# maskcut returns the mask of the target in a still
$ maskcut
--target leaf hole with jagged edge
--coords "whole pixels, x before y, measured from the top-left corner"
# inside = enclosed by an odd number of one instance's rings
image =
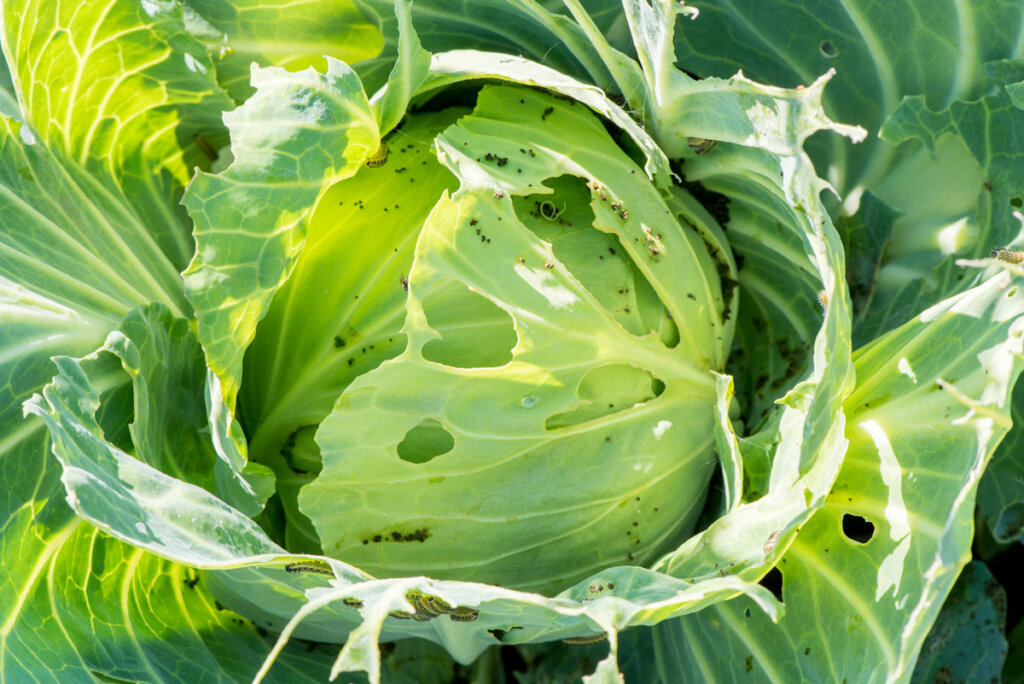
[[[679,332],[653,287],[630,257],[618,236],[594,228],[595,215],[591,202],[596,201],[611,205],[621,202],[610,189],[595,185],[593,192],[583,177],[564,175],[546,180],[543,184],[551,192],[540,192],[512,198],[517,217],[537,238],[550,245],[556,260],[630,333],[641,336],[656,331],[666,346],[675,347],[679,342]],[[533,257],[525,256],[525,266],[535,266],[530,261]],[[620,211],[629,212],[623,204]],[[633,246],[642,250],[647,246]]]
[[[588,371],[579,382],[576,392],[577,402],[571,409],[549,416],[545,423],[546,429],[553,430],[576,425],[620,412],[655,399],[664,392],[665,383],[646,370],[622,363],[600,365]]]
[[[518,341],[513,321],[510,315],[487,298],[472,291],[464,284],[453,280],[445,280],[430,289],[422,303],[428,325],[442,337],[425,343],[421,353],[424,359],[458,368],[500,367],[510,362],[513,356],[512,351]]]
[[[425,463],[436,457],[449,452],[454,448],[454,438],[436,419],[426,419],[408,431],[397,447],[398,456],[405,461],[418,464]]]
[[[842,529],[845,536],[852,541],[859,544],[866,544],[873,537],[875,530],[875,525],[864,517],[848,513],[843,515],[842,522]]]
[[[770,591],[778,601],[783,601],[783,576],[781,572],[778,568],[772,567],[760,581],[759,584]]]

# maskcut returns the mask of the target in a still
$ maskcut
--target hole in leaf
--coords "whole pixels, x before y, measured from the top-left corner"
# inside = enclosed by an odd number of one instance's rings
[[[403,440],[398,444],[397,449],[398,456],[403,460],[413,463],[425,463],[436,457],[452,450],[454,446],[454,438],[436,419],[427,419],[407,432]]]
[[[645,335],[652,331],[658,332],[666,346],[673,347],[679,343],[678,329],[666,312],[664,306],[647,279],[629,256],[618,236],[593,228],[595,217],[591,202],[615,203],[619,201],[607,187],[595,192],[605,200],[595,200],[584,178],[570,175],[563,175],[543,182],[553,192],[532,194],[513,198],[514,206],[518,219],[540,239],[549,243],[556,258],[626,330],[636,335]]]
[[[588,371],[580,381],[576,391],[578,402],[574,408],[548,417],[545,424],[546,429],[552,430],[580,424],[619,412],[654,399],[664,391],[666,385],[647,371],[627,364],[616,363],[599,366]]]
[[[827,58],[830,59],[836,58],[839,54],[839,52],[835,45],[826,40],[821,42],[819,48],[822,55]]]
[[[432,288],[422,302],[429,326],[442,336],[440,340],[432,340],[422,347],[422,356],[427,360],[459,368],[500,367],[512,360],[512,351],[518,340],[512,318],[503,310],[482,295],[471,291],[463,284],[449,279]]]
[[[843,514],[842,525],[844,535],[852,541],[861,544],[865,544],[873,537],[875,530],[875,525],[863,517],[851,514]]]
[[[767,589],[774,595],[777,600],[782,601],[783,597],[782,593],[783,587],[783,575],[779,569],[774,567],[760,580],[759,584]]]

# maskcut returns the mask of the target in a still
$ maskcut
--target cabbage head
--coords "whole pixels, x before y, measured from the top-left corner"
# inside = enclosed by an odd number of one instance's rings
[[[999,144],[1024,133],[1023,70],[1008,28],[1013,7],[971,8],[950,35],[986,54],[939,53],[932,81],[902,51],[931,55],[927,39],[903,40],[882,27],[919,22],[921,1],[822,4],[816,9],[712,1],[701,11],[667,0],[520,2],[198,0],[75,4],[21,0],[3,3],[0,153],[0,473],[9,490],[0,498],[0,588],[0,681],[317,681],[458,682],[900,681],[952,672],[939,648],[960,613],[938,611],[970,557],[977,490],[990,491],[978,514],[997,541],[1015,540],[1024,497],[1013,485],[1011,400],[1024,349],[1024,272],[1014,250],[1024,162]],[[954,590],[981,593],[987,570],[975,563]]]

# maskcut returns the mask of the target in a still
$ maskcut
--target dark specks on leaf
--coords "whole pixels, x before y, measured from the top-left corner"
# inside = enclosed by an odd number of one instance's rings
[[[431,535],[429,528],[422,528],[407,532],[392,531],[386,535],[375,535],[370,539],[373,543],[390,542],[425,542]]]

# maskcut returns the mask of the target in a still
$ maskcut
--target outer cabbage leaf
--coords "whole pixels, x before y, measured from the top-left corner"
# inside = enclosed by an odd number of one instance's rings
[[[289,274],[304,240],[309,212],[319,196],[330,184],[354,174],[365,158],[379,147],[378,127],[360,82],[348,66],[329,58],[327,73],[322,75],[311,68],[294,75],[278,67],[263,69],[253,66],[252,77],[257,93],[242,107],[224,116],[227,126],[232,132],[232,165],[218,175],[199,173],[193,178],[184,201],[195,221],[196,255],[184,274],[186,290],[194,307],[208,364],[219,380],[226,407],[233,408],[240,379],[243,354],[274,294]]]
[[[917,140],[928,149],[937,150],[951,140],[962,140],[986,180],[979,196],[975,219],[982,228],[976,250],[986,255],[989,249],[1018,242],[1019,226],[1010,214],[1020,206],[1024,188],[1020,175],[1022,157],[1017,153],[1024,135],[1024,112],[1013,94],[1024,77],[1024,62],[1000,62],[987,65],[987,70],[997,88],[996,92],[973,102],[954,102],[946,110],[932,111],[921,98],[909,98],[903,102],[883,128],[883,134],[895,140]],[[1007,542],[1021,534],[1021,511],[1024,507],[1024,489],[1021,485],[1020,429],[1015,427],[1000,446],[982,482],[979,504],[990,530],[997,540]],[[960,276],[948,269],[937,271],[944,283],[951,284],[958,281]],[[1023,400],[1014,402],[1013,415],[1019,417]]]
[[[229,104],[204,71],[208,63],[184,35],[173,5],[127,5],[6,3],[3,9],[3,44],[21,103],[12,114],[29,122],[22,127],[5,118],[0,129],[0,187],[5,198],[0,216],[0,346],[0,467],[4,484],[0,502],[0,586],[6,599],[0,613],[0,681],[93,682],[108,677],[132,680],[195,681],[214,669],[233,677],[252,676],[252,655],[266,651],[265,639],[237,616],[220,610],[191,572],[113,540],[82,522],[64,501],[65,492],[43,421],[22,416],[21,403],[54,376],[53,354],[84,354],[102,345],[105,336],[131,308],[156,301],[179,315],[189,311],[177,272],[192,250],[183,212],[175,206],[192,165],[202,162],[194,134],[216,135],[221,110]],[[103,407],[96,416],[105,433],[119,443],[131,444],[129,423],[134,415],[130,377],[117,359],[107,353],[92,366]],[[137,380],[165,392],[179,388],[172,376],[149,375],[156,357],[148,355],[137,364]],[[291,671],[288,682],[316,669],[317,657],[295,649],[281,660]],[[163,451],[147,425],[144,431],[151,457]],[[175,407],[165,397],[158,409]],[[225,471],[225,484],[236,476]]]
[[[562,3],[555,0],[536,1],[532,0],[416,0],[411,7],[412,23],[424,42],[424,47],[432,53],[466,49],[523,56],[534,61],[541,62],[562,74],[615,91],[617,82],[625,80],[599,56],[599,47],[595,40],[599,33],[582,28],[564,15]],[[378,57],[353,65],[368,89],[380,87],[394,64],[401,49],[400,26],[404,19],[396,17],[395,7],[406,0],[357,0],[370,16],[374,16],[387,42]],[[602,0],[590,8],[603,26],[615,22],[621,10],[614,0]],[[628,69],[626,57],[616,59],[617,68]]]
[[[1024,79],[1024,63],[1003,61],[985,64],[986,83],[990,91],[975,101],[954,100],[935,112],[923,95],[904,98],[880,130],[882,138],[918,151],[918,160],[907,160],[894,168],[885,182],[875,190],[881,199],[906,214],[893,223],[893,236],[886,253],[889,260],[879,273],[874,297],[880,301],[864,322],[865,337],[885,328],[886,320],[891,321],[894,311],[882,302],[918,308],[933,302],[936,297],[963,288],[961,275],[954,263],[953,255],[982,256],[1015,240],[1019,227],[1012,215],[1024,193],[1024,183],[1019,176],[1023,157],[1019,152],[1024,138],[1024,112],[1010,94],[1014,84]],[[936,155],[946,175],[940,178],[923,162]],[[952,158],[957,166],[951,170],[944,162]],[[944,261],[935,266],[937,253]],[[905,198],[919,196],[915,203]]]
[[[56,349],[72,351],[88,345],[89,323],[71,310],[24,290],[5,286],[0,306],[4,322],[2,340],[5,393],[0,421],[0,441],[5,449],[0,464],[5,485],[2,498],[3,542],[0,546],[0,585],[7,600],[0,612],[0,681],[75,682],[122,681],[196,682],[213,673],[235,680],[251,679],[271,643],[264,627],[247,621],[218,604],[194,570],[160,559],[108,536],[80,519],[66,502],[61,478],[73,477],[73,470],[62,468],[52,456],[50,439],[41,419],[20,420],[22,399],[51,376],[55,368],[48,358]],[[104,407],[96,416],[100,430],[130,444],[126,420],[133,415],[131,381],[120,360],[106,352],[84,362]],[[281,656],[271,680],[284,682],[323,681],[329,670],[329,655],[296,644]],[[178,394],[179,387],[162,381],[161,372],[148,368],[135,377],[139,400],[161,393],[159,406],[173,406],[182,399],[202,402],[202,391]],[[151,342],[162,335],[170,343],[169,317],[155,310],[146,318],[133,313],[124,331]],[[181,433],[164,435],[182,439],[182,446],[195,439],[195,425],[178,425]],[[189,455],[177,453],[178,463],[161,462],[171,470],[185,469]],[[119,349],[139,351],[123,337],[113,337]],[[189,367],[170,357],[170,375]],[[150,443],[157,436],[148,424],[145,434]],[[202,356],[193,337],[192,358]],[[200,364],[196,378],[201,385],[204,375]],[[154,327],[139,328],[144,320]]]
[[[1021,457],[1024,446],[1024,383],[1019,383],[1015,386],[1011,411],[1013,426],[996,451],[980,484],[978,502],[979,508],[994,539],[1001,543],[1012,543],[1021,540],[1024,533],[1024,461]]]
[[[66,163],[40,145],[27,145],[21,138],[21,125],[6,118],[0,122],[0,185],[5,200],[0,207],[0,219],[6,225],[18,228],[0,232],[0,277],[10,283],[24,283],[41,296],[74,311],[95,327],[112,327],[132,306],[156,300],[178,313],[188,310],[174,267],[153,239],[144,220],[127,207],[123,197],[107,191],[74,163]]]
[[[1024,328],[1024,301],[1019,277],[1004,272],[924,313],[855,354],[858,386],[846,401],[849,449],[839,476],[822,509],[804,524],[778,566],[786,615],[776,626],[765,621],[743,599],[717,605],[700,614],[661,624],[650,632],[622,635],[625,642],[639,653],[630,663],[639,681],[678,681],[680,671],[764,681],[826,680],[899,681],[909,677],[924,639],[960,569],[969,561],[975,494],[984,466],[1009,425],[1009,393],[1021,369],[1020,357]]]
[[[186,264],[193,251],[188,217],[178,203],[194,167],[210,165],[210,152],[225,141],[221,112],[232,104],[212,79],[212,65],[202,46],[185,32],[179,4],[172,2],[121,3],[75,2],[28,1],[4,3],[2,18],[3,46],[24,116],[35,137],[47,146],[52,154],[89,172],[94,185],[123,196],[176,272]]]
[[[1022,196],[1019,149],[1022,132],[1020,42],[1023,17],[1016,2],[921,2],[906,0],[888,3],[852,2],[819,3],[812,9],[795,5],[771,6],[748,2],[712,2],[702,6],[702,19],[677,37],[678,57],[685,68],[706,75],[725,76],[741,64],[747,74],[775,83],[798,83],[831,64],[840,73],[824,99],[827,110],[844,120],[860,122],[881,136],[853,149],[836,139],[811,140],[810,148],[823,172],[846,197],[838,223],[847,245],[855,313],[855,341],[868,341],[929,305],[971,283],[954,263],[957,256],[976,256],[1015,241],[1018,227],[1010,215]],[[979,506],[993,534],[1003,542],[1019,536],[1024,492],[1021,488],[1017,430],[1013,429],[997,451],[981,483]],[[928,68],[921,68],[921,55],[928,55]]]
[[[146,300],[147,279],[133,273],[146,264],[124,260],[124,241],[96,239],[106,230],[132,240],[131,225],[117,222],[129,213],[107,214],[89,198],[95,186],[78,187],[40,146],[24,146],[14,124],[7,122],[0,171],[5,194],[15,200],[6,205],[5,225],[22,225],[24,232],[6,232],[4,274],[0,282],[0,367],[0,474],[4,483],[1,499],[0,588],[7,599],[0,611],[0,681],[93,682],[105,676],[129,680],[194,681],[212,668],[239,677],[252,676],[253,660],[270,648],[263,636],[230,612],[221,612],[204,588],[195,586],[195,572],[158,559],[103,535],[83,522],[65,502],[61,468],[50,453],[50,441],[42,420],[22,417],[21,403],[53,376],[52,354],[83,353],[102,344],[111,318],[125,305]],[[129,377],[118,360],[108,355],[93,362],[94,377],[104,408],[97,419],[112,439],[130,442],[128,419],[134,414]],[[299,672],[313,672],[318,658],[295,647],[282,660],[282,681],[296,681]],[[173,395],[178,388],[159,372],[148,376],[145,384]],[[193,340],[192,347],[200,389],[204,375],[199,348]],[[166,396],[156,405],[171,408],[177,403]],[[158,357],[148,354],[138,360],[148,367]],[[147,424],[144,437],[151,443],[156,436]],[[13,278],[27,283],[32,289],[12,283]],[[202,404],[202,393],[188,392]],[[121,273],[131,280],[110,277]],[[28,214],[29,202],[38,210]],[[113,198],[100,192],[105,203]]]
[[[973,560],[963,570],[938,616],[936,622],[923,646],[913,674],[912,682],[933,682],[944,677],[968,681],[999,681],[1007,655],[1006,624],[1006,593],[983,563]]]
[[[250,84],[250,68],[255,61],[260,67],[278,66],[295,72],[310,67],[322,72],[326,69],[326,57],[352,63],[376,57],[384,46],[384,39],[377,27],[360,9],[353,0],[228,0],[186,0],[184,14],[187,29],[204,44],[216,69],[217,83],[239,104],[256,92]]]
[[[1023,196],[1014,141],[1020,138],[1007,123],[1018,115],[1011,113],[1001,85],[1021,80],[995,74],[988,63],[1021,58],[1019,38],[1024,21],[1017,1],[902,0],[883,3],[855,0],[818,2],[812,7],[797,4],[771,5],[750,0],[713,0],[701,4],[701,18],[675,36],[676,56],[683,67],[702,76],[724,77],[738,70],[760,81],[783,85],[806,83],[831,66],[838,74],[824,98],[825,110],[839,120],[860,123],[873,133],[866,143],[852,147],[840,139],[820,137],[809,141],[809,149],[822,175],[837,188],[844,203],[835,212],[853,261],[883,245],[855,241],[853,232],[875,221],[879,202],[896,215],[891,236],[866,269],[851,269],[857,343],[870,340],[965,286],[954,263],[956,256],[978,256],[1011,240],[1014,228],[1007,200]],[[948,109],[958,122],[944,138],[936,127],[919,135],[895,129],[876,136],[898,108],[908,114],[907,124],[932,126],[933,118],[914,115],[923,108],[939,113]]]

